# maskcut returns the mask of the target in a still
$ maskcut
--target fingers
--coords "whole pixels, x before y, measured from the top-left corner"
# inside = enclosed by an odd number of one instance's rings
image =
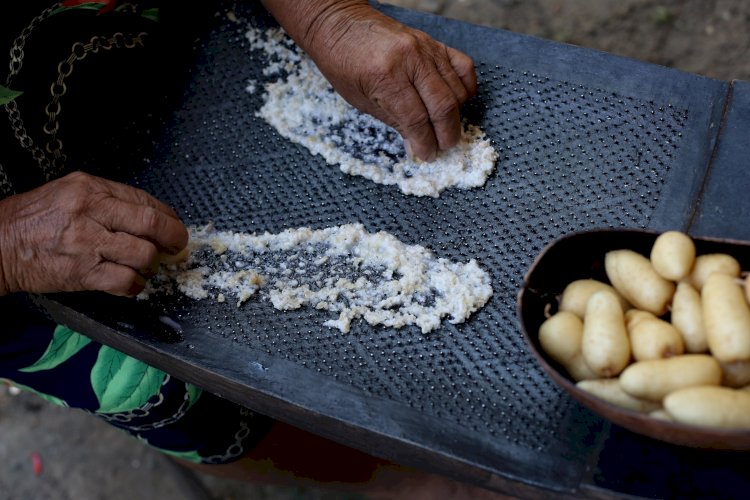
[[[106,207],[98,213],[92,215],[96,220],[112,232],[121,232],[142,238],[154,243],[157,247],[171,254],[176,254],[186,246],[188,241],[188,231],[180,220],[165,213],[157,208],[141,204],[132,203],[116,199],[108,199]]]
[[[394,91],[393,95],[387,95],[382,99],[378,100],[378,103],[388,118],[383,121],[390,122],[397,129],[404,139],[408,155],[414,156],[425,161],[431,161],[435,158],[438,147],[438,142],[430,119],[430,115],[421,98],[416,88],[409,83]],[[382,115],[377,117],[383,119]]]
[[[171,217],[179,218],[172,208],[140,189],[117,182],[94,176],[80,171],[76,171],[67,175],[57,181],[69,187],[74,186],[78,188],[84,196],[100,194],[104,195],[108,194],[112,197],[133,203],[149,206],[158,210]]]
[[[115,263],[106,261],[99,264],[86,275],[82,281],[81,285],[84,290],[100,291],[110,293],[114,295],[131,297],[135,296],[144,289],[146,282],[145,278],[138,273],[132,268]]]
[[[109,182],[108,188],[115,198],[130,203],[132,219],[127,218],[124,211],[118,211],[120,216],[116,215],[110,228],[114,231],[122,231],[145,238],[157,244],[160,249],[165,250],[167,254],[174,255],[186,247],[188,239],[188,233],[175,211],[169,206],[142,190],[131,186],[114,182]]]
[[[129,234],[119,232],[110,234],[108,241],[99,249],[102,259],[131,268],[136,271],[141,275],[148,278],[154,276],[158,270],[160,259],[160,253],[153,243]]]
[[[84,289],[96,290],[123,296],[135,296],[145,287],[146,279],[157,273],[162,253],[177,254],[187,246],[188,238],[187,230],[173,209],[141,190],[122,184],[101,179],[104,190],[110,194],[99,199],[89,215],[102,230],[97,242],[99,261],[87,274],[82,285]]]
[[[463,87],[467,94],[463,100],[456,94],[462,104],[471,97],[475,95],[477,90],[477,78],[474,64],[472,59],[464,53],[447,46],[447,52],[451,67],[461,81]]]
[[[476,93],[476,76],[473,63],[469,57],[462,53],[430,39],[426,44],[429,50],[413,50],[411,57],[404,58],[404,69],[410,84],[393,93],[392,99],[382,99],[379,103],[403,137],[408,153],[425,161],[432,161],[439,150],[448,150],[459,142],[462,132],[460,113],[460,106]]]
[[[457,143],[461,135],[461,128],[459,112],[460,102],[451,87],[442,76],[436,66],[426,66],[413,71],[414,77],[411,85],[398,92],[395,99],[384,99],[383,102],[386,112],[391,115],[396,123],[396,127],[403,137],[409,153],[424,161],[433,161],[438,151],[449,149]],[[464,88],[457,75],[453,73],[453,84]]]
[[[187,230],[172,209],[142,191],[79,172],[70,174],[34,190],[17,195],[0,206],[3,280],[0,284],[0,293],[19,291],[42,293],[65,291],[94,290],[129,296],[137,294],[145,285],[145,278],[156,273],[161,252],[176,254],[186,247],[188,236]]]
[[[452,48],[442,45],[443,50],[435,60],[435,66],[445,82],[450,88],[459,103],[462,104],[468,100],[476,91],[476,79],[472,60],[467,56],[461,52]]]
[[[430,121],[440,150],[446,150],[456,145],[461,138],[460,106],[476,93],[476,78],[473,63],[469,57],[457,50],[438,43],[439,49],[435,49],[436,54],[428,65],[426,71],[417,74],[414,84],[430,116]]]
[[[179,218],[175,211],[169,206],[155,198],[143,190],[126,185],[114,182],[108,182],[107,188],[116,198],[136,204],[145,205],[158,210],[166,215],[177,219]]]
[[[458,143],[461,133],[461,127],[459,113],[460,103],[451,89],[437,72],[434,72],[423,79],[415,81],[415,86],[427,110],[429,117],[427,125],[432,127],[433,136],[436,138],[438,149],[446,150]]]

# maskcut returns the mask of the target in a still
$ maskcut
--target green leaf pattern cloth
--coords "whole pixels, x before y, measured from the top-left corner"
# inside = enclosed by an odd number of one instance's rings
[[[91,384],[100,404],[99,413],[115,413],[132,410],[145,405],[152,396],[158,394],[166,376],[164,372],[126,355],[107,346],[102,346],[95,364],[91,372]]]
[[[97,360],[91,372],[91,383],[100,405],[97,412],[111,414],[130,411],[144,406],[151,397],[158,395],[166,377],[164,372],[106,346],[101,346],[98,355]],[[51,342],[44,353],[35,363],[18,371],[31,373],[54,369],[71,358],[83,348],[90,343],[91,339],[59,324],[53,334]],[[202,390],[192,384],[185,384],[188,398],[188,409],[200,398]],[[64,401],[53,396],[39,393],[24,386],[18,388],[30,390],[51,401],[66,406]]]
[[[43,356],[32,365],[28,367],[18,370],[27,373],[53,369],[69,359],[92,341],[89,338],[77,333],[70,329],[62,325],[58,325],[55,330],[51,342]]]
[[[188,393],[189,403],[188,408],[192,407],[194,403],[198,400],[202,392],[202,389],[198,387],[193,384],[186,383],[186,389]]]
[[[64,407],[68,407],[68,404],[63,400],[54,396],[47,394],[42,393],[32,388],[18,383],[11,380],[0,378],[0,382],[4,382],[9,384],[21,390],[30,392],[51,403]]]
[[[140,437],[139,439],[147,444],[153,448],[165,454],[178,458],[191,462],[196,463],[203,463],[203,458],[198,452],[194,450],[186,451],[175,451],[162,448],[155,446],[147,441],[145,438]]]
[[[6,87],[0,85],[0,105],[5,105],[9,103],[22,94],[22,92],[13,90]]]

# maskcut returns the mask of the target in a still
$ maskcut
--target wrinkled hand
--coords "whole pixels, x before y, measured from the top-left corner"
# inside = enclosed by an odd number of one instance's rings
[[[54,181],[29,192],[8,198],[0,203],[0,295],[18,291],[44,293],[48,292],[94,290],[129,296],[135,295],[143,289],[146,277],[153,275],[158,268],[160,252],[176,254],[187,245],[188,232],[173,210],[141,190],[79,172]]]
[[[321,71],[344,98],[358,109],[370,114],[396,129],[404,139],[408,153],[426,161],[431,161],[439,150],[445,150],[457,144],[461,134],[459,107],[476,92],[476,76],[472,60],[466,55],[435,40],[425,33],[406,26],[380,13],[361,0],[317,0],[296,3],[289,0],[264,0],[264,3],[289,33],[315,61]]]

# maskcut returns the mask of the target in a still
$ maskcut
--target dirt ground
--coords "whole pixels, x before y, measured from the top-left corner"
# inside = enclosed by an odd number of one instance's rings
[[[166,499],[293,499],[308,500],[336,497],[308,489],[255,487],[185,473],[160,454],[93,418],[79,412],[50,406],[31,395],[10,395],[6,387],[0,385],[0,499],[133,499],[147,500]],[[446,16],[618,54],[720,79],[750,79],[750,2],[733,0],[387,0],[393,4]]]
[[[750,2],[739,0],[461,0],[388,0],[383,2],[437,14],[474,23],[492,26],[566,43],[597,49],[723,80],[750,79]]]

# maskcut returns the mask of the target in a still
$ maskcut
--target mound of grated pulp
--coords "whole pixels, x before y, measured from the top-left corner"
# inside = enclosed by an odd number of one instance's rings
[[[273,79],[264,85],[264,103],[257,113],[284,137],[307,148],[311,153],[321,155],[330,165],[337,165],[344,173],[362,176],[376,183],[397,186],[404,194],[436,197],[447,188],[454,187],[466,189],[483,186],[494,169],[498,155],[479,126],[464,123],[461,140],[458,145],[447,151],[440,152],[435,160],[429,163],[410,159],[405,155],[403,140],[396,131],[373,117],[357,110],[337,94],[309,57],[279,28],[261,29],[250,27],[246,34],[252,50],[260,51],[265,60],[264,75]],[[258,82],[249,82],[247,89],[251,94],[257,91]]]
[[[190,229],[189,258],[183,263],[162,266],[158,275],[151,279],[139,298],[146,299],[155,294],[182,293],[194,299],[211,299],[223,302],[230,296],[239,306],[256,295],[279,310],[291,310],[306,306],[335,313],[324,325],[348,332],[354,320],[360,318],[370,324],[397,328],[416,324],[424,334],[439,327],[443,318],[448,317],[451,323],[462,323],[486,303],[493,293],[489,276],[473,259],[464,264],[437,257],[423,246],[405,244],[387,232],[368,233],[361,224],[349,224],[318,230],[307,228],[289,229],[277,234],[253,234],[216,231],[211,225]]]

